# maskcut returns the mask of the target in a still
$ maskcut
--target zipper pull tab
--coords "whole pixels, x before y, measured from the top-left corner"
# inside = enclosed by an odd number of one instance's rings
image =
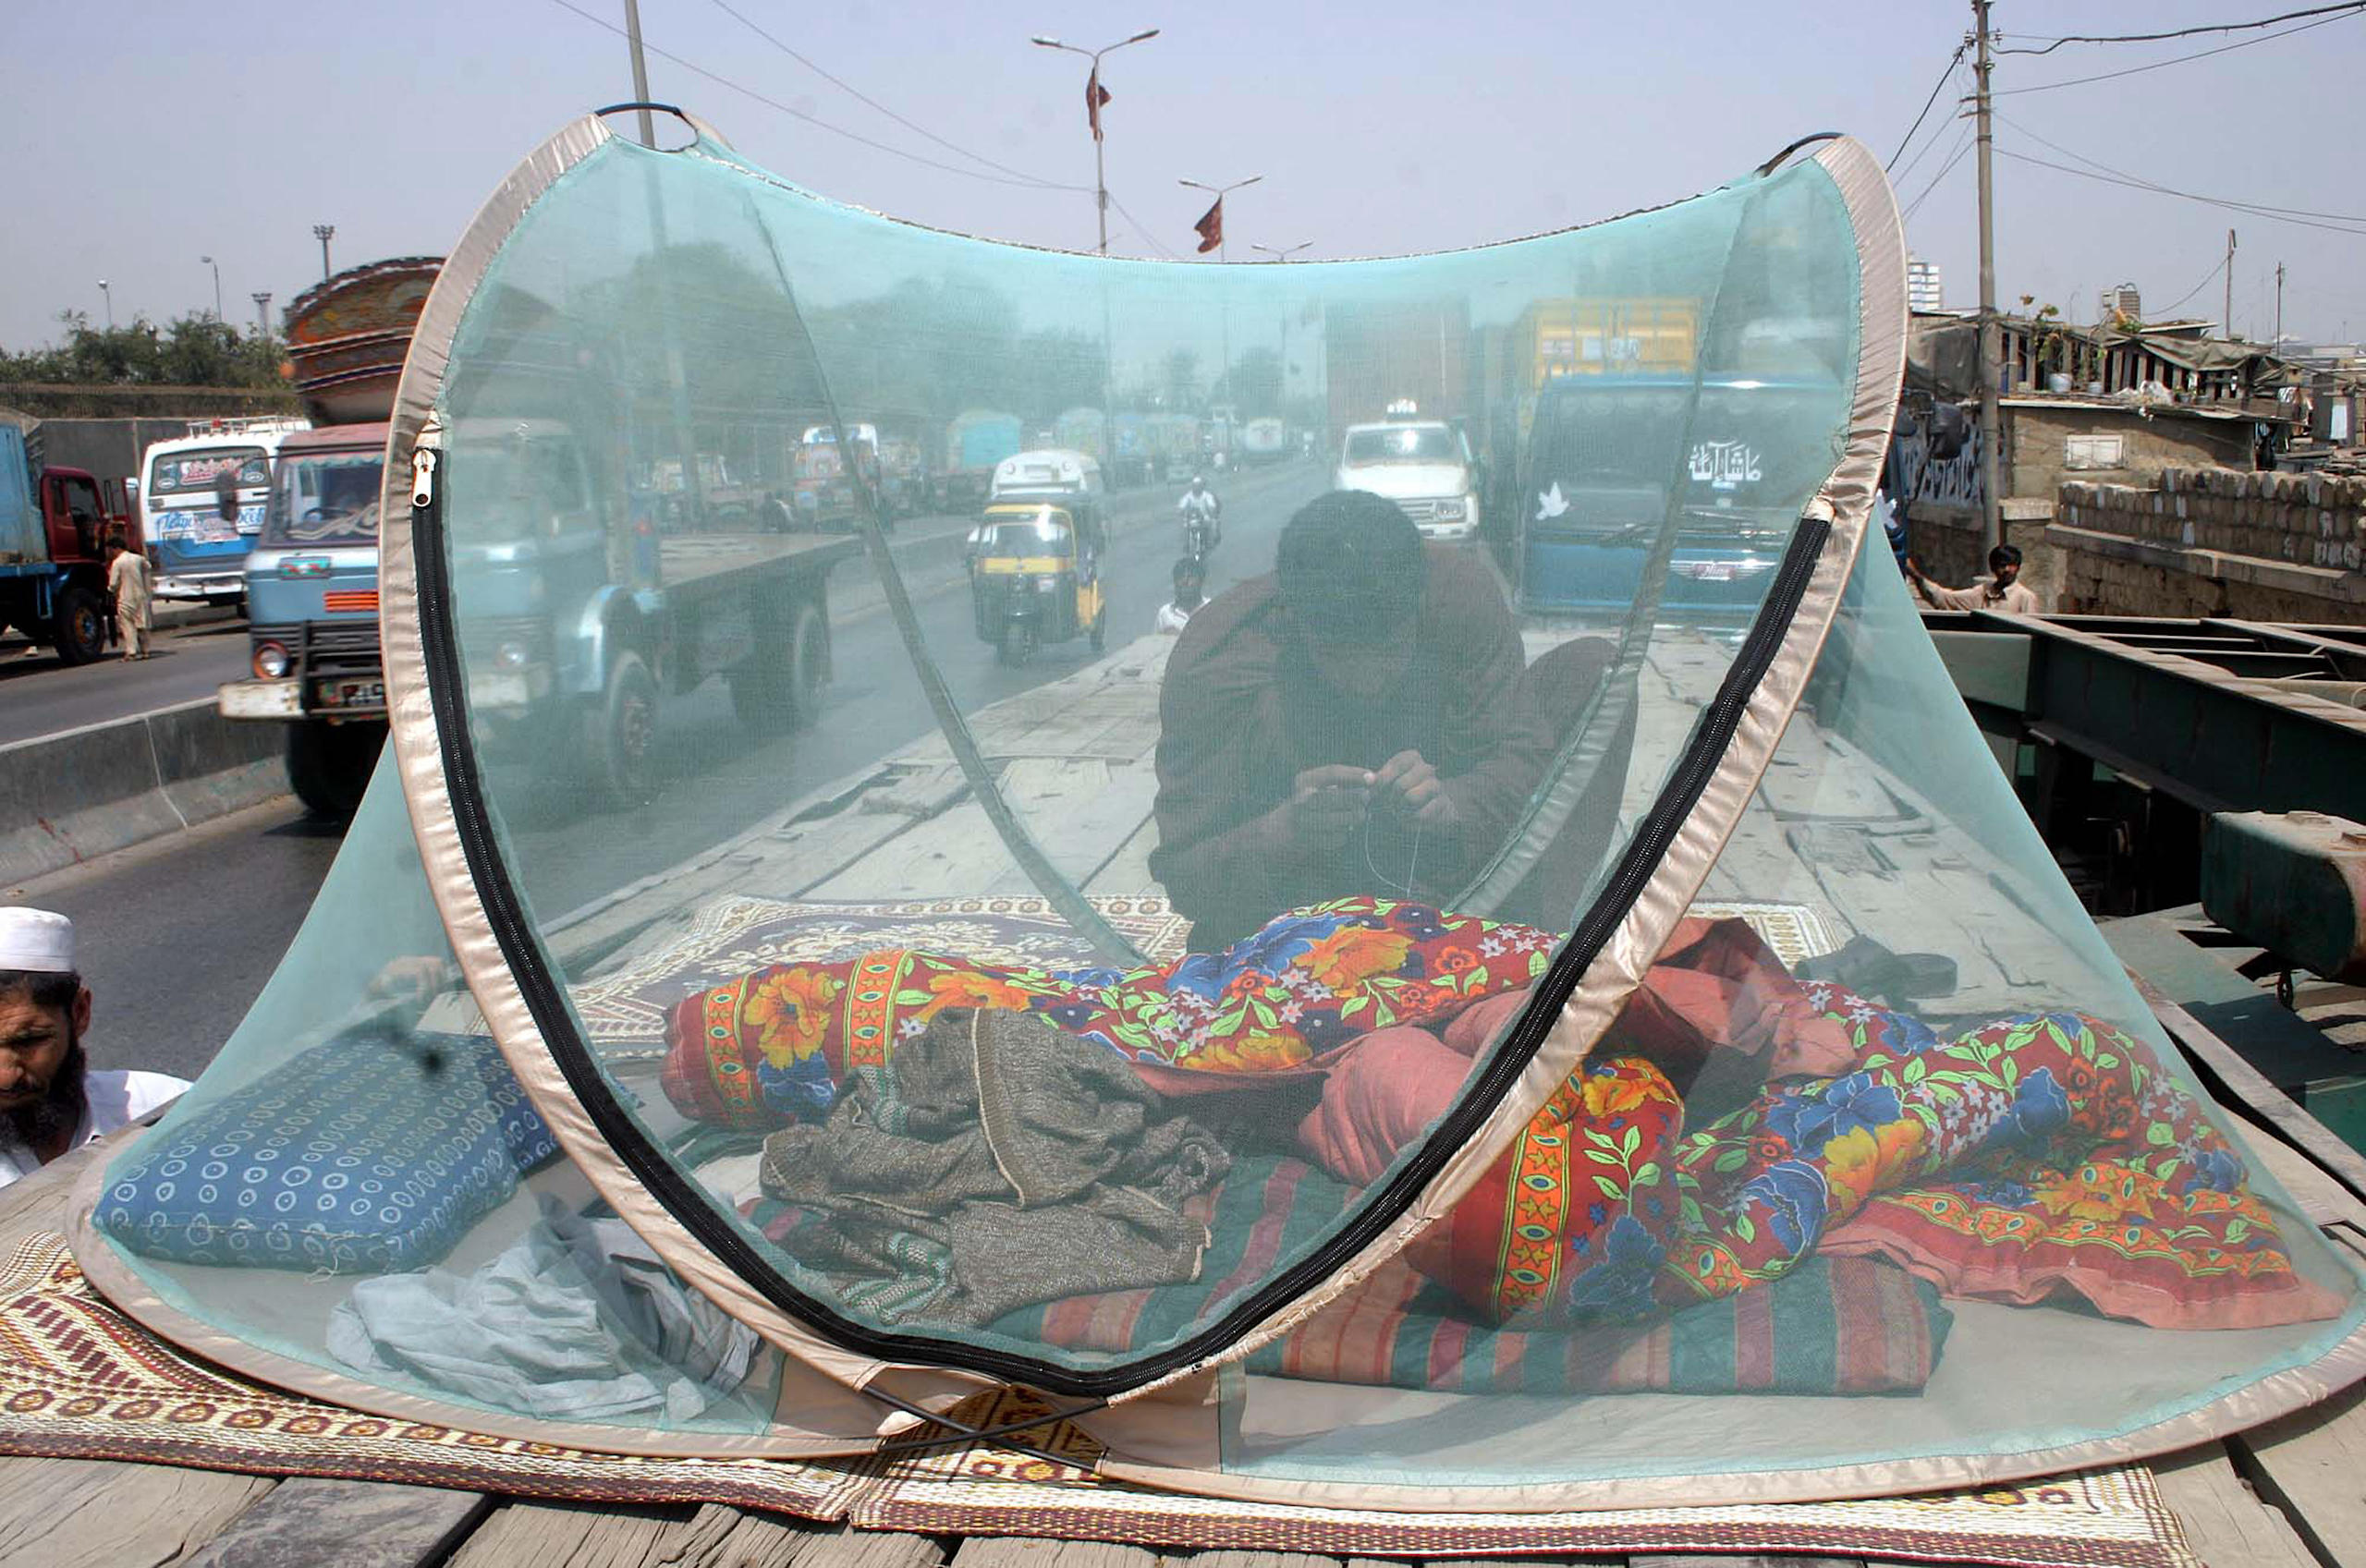
[[[439,460],[444,428],[438,412],[431,411],[415,439],[412,456],[413,483],[411,504],[415,510],[426,509],[433,504],[435,470]]]

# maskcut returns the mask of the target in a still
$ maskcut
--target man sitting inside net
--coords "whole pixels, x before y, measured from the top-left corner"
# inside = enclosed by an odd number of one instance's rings
[[[1177,910],[1193,919],[1192,949],[1212,950],[1241,938],[1281,911],[1358,892],[1437,899],[1451,890],[1510,824],[1539,774],[1549,741],[1523,721],[1518,693],[1525,661],[1515,624],[1485,566],[1470,552],[1425,548],[1415,526],[1394,503],[1365,492],[1333,492],[1310,502],[1283,530],[1274,573],[1242,583],[1194,614],[1169,662],[1164,682],[1155,812],[1161,843],[1150,864]]]

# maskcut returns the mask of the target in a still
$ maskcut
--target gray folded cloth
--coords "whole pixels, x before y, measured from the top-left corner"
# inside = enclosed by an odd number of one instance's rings
[[[1109,1048],[1068,1035],[1037,1015],[1005,1010],[946,1009],[920,1036],[899,1042],[884,1068],[860,1071],[823,1123],[788,1126],[766,1138],[761,1182],[765,1192],[805,1211],[784,1229],[780,1245],[831,1282],[842,1300],[893,1321],[917,1319],[977,1327],[1023,1307],[1073,1295],[1191,1281],[1210,1238],[1205,1226],[1182,1211],[1185,1199],[1213,1187],[1229,1169],[1230,1155],[1206,1130],[1169,1107]]]

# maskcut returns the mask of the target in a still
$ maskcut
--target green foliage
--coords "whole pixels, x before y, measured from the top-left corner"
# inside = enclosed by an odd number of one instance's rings
[[[61,344],[14,353],[0,349],[0,382],[113,385],[192,386],[277,390],[287,385],[281,374],[282,350],[276,341],[233,326],[206,312],[183,315],[160,327],[142,315],[123,327],[93,328],[84,311],[60,313],[67,335]]]

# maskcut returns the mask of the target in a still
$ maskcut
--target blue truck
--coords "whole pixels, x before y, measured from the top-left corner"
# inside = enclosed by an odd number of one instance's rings
[[[378,551],[382,499],[391,476],[397,505],[441,487],[444,533],[465,599],[458,614],[470,721],[489,760],[534,766],[590,790],[584,804],[631,804],[655,792],[659,717],[667,699],[720,676],[743,727],[768,734],[811,721],[831,666],[825,579],[832,565],[861,549],[851,535],[780,534],[755,515],[729,521],[665,517],[653,493],[599,459],[620,449],[612,411],[573,409],[572,345],[521,337],[513,346],[523,403],[518,416],[430,422],[413,451],[390,455],[387,413],[420,298],[406,280],[434,262],[409,261],[342,273],[298,301],[289,323],[299,384],[314,428],[287,437],[275,461],[262,532],[246,565],[252,673],[217,694],[226,717],[287,723],[289,785],[315,814],[342,820],[358,806],[385,735],[386,693],[379,632]],[[354,333],[377,356],[374,380],[356,376]],[[322,315],[338,322],[338,336],[308,336],[303,322]],[[322,345],[318,379],[308,375],[307,343]]]
[[[0,632],[11,629],[49,647],[67,664],[88,663],[103,656],[106,648],[108,596],[104,551],[109,537],[128,538],[128,507],[119,503],[111,510],[100,482],[85,470],[44,466],[40,459],[38,427],[0,418]]]

